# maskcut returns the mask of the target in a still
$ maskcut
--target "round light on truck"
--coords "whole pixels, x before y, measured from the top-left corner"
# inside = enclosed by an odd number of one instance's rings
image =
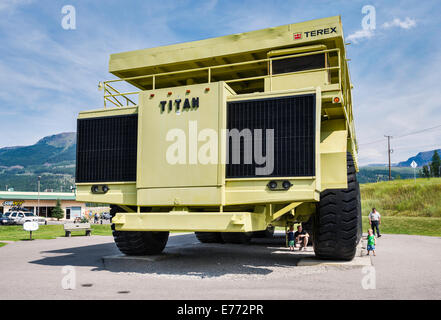
[[[277,188],[277,182],[275,181],[270,181],[267,185],[270,190],[273,190]]]
[[[291,182],[286,180],[287,181],[283,181],[282,185],[283,189],[287,190],[290,189],[291,185],[292,187],[292,183]]]
[[[109,187],[106,185],[93,185],[91,188],[91,192],[95,194],[103,194],[108,192],[109,191]]]

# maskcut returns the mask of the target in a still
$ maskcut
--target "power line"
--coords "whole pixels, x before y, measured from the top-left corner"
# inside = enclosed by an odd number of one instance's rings
[[[392,151],[390,147],[390,139],[393,137],[391,136],[385,135],[385,136],[388,140],[388,155],[389,171],[389,181],[391,181],[391,153]]]
[[[429,145],[417,146],[413,146],[409,147],[409,146],[396,147],[394,148],[395,150],[399,149],[400,150],[404,150],[418,148],[424,148],[435,147],[435,149],[441,149],[441,148],[440,144],[435,144],[433,145]]]
[[[436,126],[429,128],[424,129],[409,133],[399,136],[395,137],[395,139],[397,139],[412,135],[417,134],[428,131],[438,128],[441,128],[441,125],[437,125],[439,126]]]
[[[427,128],[412,132],[403,135],[397,136],[396,135],[394,139],[398,139],[409,136],[421,133],[435,129],[440,128],[441,128],[441,125],[437,125],[437,126]],[[359,144],[358,145],[358,146],[362,146],[367,145],[379,143],[384,141],[383,139],[379,139],[370,142]]]
[[[361,144],[358,144],[358,146],[368,145],[377,143],[382,142],[385,140],[383,139],[379,140],[381,139],[370,142]]]

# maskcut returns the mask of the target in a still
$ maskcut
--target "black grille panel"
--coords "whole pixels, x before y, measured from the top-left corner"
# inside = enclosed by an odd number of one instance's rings
[[[274,129],[274,170],[270,173],[256,175],[256,168],[261,168],[266,165],[258,165],[252,155],[252,163],[246,164],[244,154],[251,149],[244,149],[244,139],[241,139],[240,144],[232,143],[232,138],[227,141],[228,152],[226,170],[226,178],[271,177],[288,177],[315,176],[315,94],[275,98],[229,102],[227,106],[227,128],[241,130],[249,128],[252,133],[254,129],[262,129],[263,134],[262,149],[265,154],[266,147],[265,138],[267,129]],[[232,156],[233,152],[240,152],[240,163],[234,165]],[[254,155],[254,142],[252,148]]]
[[[77,145],[76,182],[107,182],[136,181],[137,149],[137,140],[138,114],[133,115],[128,115],[83,119],[78,119],[77,124]]]

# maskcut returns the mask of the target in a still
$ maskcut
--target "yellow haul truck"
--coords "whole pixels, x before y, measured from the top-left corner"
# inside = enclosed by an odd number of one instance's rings
[[[114,239],[120,251],[128,255],[159,254],[166,245],[170,231],[192,231],[202,243],[248,243],[252,237],[270,236],[276,228],[302,222],[311,235],[316,256],[325,259],[353,259],[361,234],[361,214],[359,188],[356,178],[357,164],[357,148],[353,117],[350,81],[341,18],[337,16],[204,40],[110,55],[109,71],[119,79],[99,83],[104,92],[104,108],[81,112],[78,117],[76,183],[78,201],[110,204]],[[135,86],[136,90],[122,92],[121,84]]]

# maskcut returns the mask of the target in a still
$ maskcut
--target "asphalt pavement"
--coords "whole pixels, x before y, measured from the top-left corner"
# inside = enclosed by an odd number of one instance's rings
[[[441,299],[441,237],[430,237],[386,234],[377,241],[377,256],[363,259],[371,259],[370,266],[339,264],[319,265],[298,263],[315,257],[311,247],[308,252],[290,252],[284,245],[284,238],[266,239],[256,239],[249,245],[200,244],[192,233],[171,236],[163,255],[142,261],[142,268],[137,267],[136,272],[124,272],[105,267],[103,257],[121,255],[111,237],[101,236],[63,238],[14,242],[0,248],[0,299],[221,299]]]

